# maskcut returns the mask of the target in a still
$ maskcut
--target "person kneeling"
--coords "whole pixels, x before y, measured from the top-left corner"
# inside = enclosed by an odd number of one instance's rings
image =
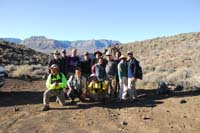
[[[107,92],[107,84],[103,81],[98,81],[97,76],[95,74],[91,74],[90,76],[91,80],[92,80],[88,86],[88,90],[89,92],[88,97],[92,99],[93,101],[102,100],[106,100],[104,99],[109,98],[109,96]]]
[[[59,69],[57,65],[55,64],[54,64],[50,66],[50,73],[46,82],[46,86],[48,89],[44,92],[43,96],[43,100],[44,106],[42,109],[42,111],[46,111],[49,110],[49,101],[50,97],[55,96],[57,96],[57,99],[59,103],[60,104],[64,106],[65,104],[65,98],[63,89],[66,87],[67,83],[67,81],[63,73],[59,72]]]
[[[71,101],[71,103],[75,103],[74,100],[75,98],[79,98],[80,100],[80,101],[84,102],[85,101],[85,97],[86,83],[86,79],[83,75],[82,77],[81,70],[81,69],[77,67],[75,70],[75,74],[70,76],[69,80],[68,81],[68,85],[69,89],[67,94]]]

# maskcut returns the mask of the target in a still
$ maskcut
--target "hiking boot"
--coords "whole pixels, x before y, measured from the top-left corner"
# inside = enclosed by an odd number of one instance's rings
[[[77,104],[74,100],[70,101],[69,105],[70,104],[71,105],[76,105]]]
[[[135,97],[133,97],[129,99],[131,102],[135,102],[139,100]]]
[[[45,105],[42,109],[42,111],[48,111],[50,109],[49,106]]]
[[[57,98],[56,103],[62,106],[65,106],[66,104],[67,103],[60,102]]]

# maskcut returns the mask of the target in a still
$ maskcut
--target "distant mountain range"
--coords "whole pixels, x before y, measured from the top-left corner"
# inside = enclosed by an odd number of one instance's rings
[[[51,52],[57,49],[58,50],[67,49],[65,50],[70,50],[73,48],[77,48],[81,53],[86,51],[90,52],[94,52],[96,50],[101,50],[110,46],[114,44],[120,44],[120,42],[119,41],[102,39],[100,40],[87,40],[69,41],[61,40],[49,39],[44,36],[33,36],[31,37],[23,40],[16,38],[0,38],[2,40],[9,41],[7,42],[13,43],[25,45],[26,47],[34,49],[38,51],[41,51],[47,53]]]

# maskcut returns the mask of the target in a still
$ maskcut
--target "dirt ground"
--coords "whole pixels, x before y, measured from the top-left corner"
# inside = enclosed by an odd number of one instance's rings
[[[42,112],[41,109],[43,105],[42,102],[43,91],[45,90],[45,81],[36,81],[30,82],[14,79],[7,79],[4,87],[0,88],[0,133],[7,133],[11,132],[24,133],[40,133],[45,132],[49,133],[76,132],[84,133],[85,132],[113,132],[126,132],[135,133],[139,132],[146,133],[200,133],[200,91],[174,92],[169,95],[159,96],[155,95],[155,90],[139,89],[137,91],[139,95],[139,100],[134,102],[130,102],[118,103],[114,101],[111,101],[104,104],[95,102],[95,103],[87,102],[89,103],[79,103],[76,105],[68,105],[63,107],[57,104],[53,98],[50,106],[51,110],[46,112]],[[185,100],[185,103],[181,103],[180,100]],[[70,102],[67,99],[66,102]]]

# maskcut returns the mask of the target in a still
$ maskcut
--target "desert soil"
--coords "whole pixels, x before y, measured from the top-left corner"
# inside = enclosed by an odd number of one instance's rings
[[[35,81],[31,82],[14,79],[7,79],[4,87],[0,88],[0,132],[5,133],[13,132],[20,133],[39,133],[45,132],[49,133],[76,132],[84,133],[85,132],[108,132],[112,133],[117,132],[126,132],[135,133],[139,132],[146,133],[200,133],[200,91],[174,92],[168,95],[159,96],[155,95],[155,90],[142,89],[138,89],[139,100],[134,102],[129,102],[119,103],[112,101],[105,103],[82,103],[80,102],[76,105],[68,105],[63,107],[57,104],[53,98],[50,104],[51,110],[46,112],[42,112],[41,109],[43,105],[42,102],[43,91],[45,90],[45,81]],[[69,100],[65,101],[69,103]],[[180,101],[186,101],[183,103]]]

